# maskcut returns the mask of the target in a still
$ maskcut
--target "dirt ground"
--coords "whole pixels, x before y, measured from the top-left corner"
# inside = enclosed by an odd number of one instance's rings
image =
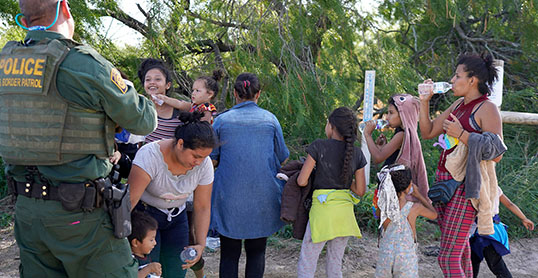
[[[363,232],[363,239],[352,238],[348,243],[343,261],[343,276],[347,278],[374,277],[377,254],[377,236]],[[268,247],[266,253],[266,265],[264,278],[287,278],[296,277],[296,268],[301,244],[300,240],[271,237],[268,241]],[[513,277],[538,277],[538,238],[511,240],[511,254],[505,256],[504,260],[512,273]],[[435,238],[438,229],[435,224],[424,222],[418,234],[419,242],[419,277],[442,277],[442,273],[438,265],[436,254],[439,243]],[[13,223],[10,226],[0,229],[0,278],[18,277],[18,266],[20,262],[19,251],[13,233]],[[207,248],[203,255],[206,261],[205,269],[207,277],[218,277],[218,268],[220,253],[218,247],[214,252]],[[321,253],[315,277],[325,277],[325,252]],[[6,197],[0,203],[0,213],[13,213],[13,207]],[[484,261],[481,266],[479,278],[494,277]],[[244,277],[245,257],[243,253],[240,264],[240,277]],[[188,271],[187,278],[194,278],[192,271]]]
[[[344,258],[343,265],[344,277],[374,277],[377,252],[377,241],[374,235],[365,234],[362,239],[353,238],[349,241]],[[300,248],[300,241],[291,239],[270,238],[266,256],[266,262],[265,277],[272,278],[281,278],[296,277],[296,269]],[[512,240],[511,245],[512,253],[504,257],[506,262],[514,277],[538,277],[538,238],[530,239]],[[17,245],[13,235],[13,226],[0,230],[0,278],[9,277],[18,277],[19,254]],[[430,254],[435,252],[436,241],[429,242],[419,242],[419,265],[420,277],[443,277],[437,262],[436,257]],[[218,277],[218,263],[220,254],[218,250],[211,252],[205,252],[204,257],[206,261],[206,271],[207,277]],[[318,262],[316,277],[325,277],[325,267],[324,252]],[[493,277],[487,268],[486,263],[482,262],[480,278]],[[241,259],[240,273],[244,273],[244,254]],[[189,272],[187,277],[194,277],[193,273]]]

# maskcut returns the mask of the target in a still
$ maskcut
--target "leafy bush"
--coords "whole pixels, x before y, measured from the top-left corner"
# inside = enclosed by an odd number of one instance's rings
[[[508,148],[502,159],[496,168],[499,186],[503,189],[504,194],[516,204],[528,218],[534,222],[538,222],[538,141],[536,137],[538,133],[538,127],[530,125],[503,124],[504,141]],[[535,103],[538,103],[538,95],[535,88],[518,91],[509,91],[504,95],[502,104],[503,110],[519,112],[538,113],[538,108]],[[529,232],[521,225],[521,221],[509,211],[501,205],[500,214],[502,221],[509,226],[508,232],[511,237],[523,237],[536,236],[536,232]]]
[[[362,198],[361,198],[359,203],[355,207],[355,216],[357,220],[358,224],[362,231],[373,233],[377,233],[377,228],[379,225],[379,219],[375,218],[373,213],[372,206],[372,202],[375,189],[377,185],[372,185]]]
[[[499,182],[504,194],[515,204],[519,207],[526,217],[537,224],[538,218],[538,160],[534,159],[533,163],[523,166],[518,170],[506,174],[500,177]],[[514,238],[536,236],[536,230],[532,232],[525,229],[525,227],[521,224],[521,220],[502,205],[500,207],[500,215],[503,222],[509,226],[508,231],[510,237],[516,237]]]

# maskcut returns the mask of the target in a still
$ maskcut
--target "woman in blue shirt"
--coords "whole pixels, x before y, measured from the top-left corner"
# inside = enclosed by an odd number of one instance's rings
[[[265,253],[267,237],[279,230],[284,224],[280,219],[280,203],[283,183],[275,177],[280,166],[290,155],[284,141],[281,127],[277,119],[272,113],[257,106],[257,102],[261,92],[258,77],[251,73],[242,73],[237,77],[234,87],[234,95],[236,99],[236,105],[216,118],[213,127],[222,145],[214,149],[210,157],[218,163],[215,176],[212,199],[212,225],[220,235],[221,245],[221,252],[219,272],[221,277],[238,278],[238,264],[241,253],[242,241],[245,240],[246,262],[245,277],[263,277],[265,262]]]

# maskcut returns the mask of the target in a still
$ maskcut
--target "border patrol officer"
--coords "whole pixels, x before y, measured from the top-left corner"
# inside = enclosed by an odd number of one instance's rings
[[[117,69],[90,47],[78,43],[72,40],[75,25],[67,0],[20,0],[19,4],[23,17],[22,22],[29,31],[23,42],[8,42],[0,54],[0,155],[5,161],[9,187],[17,193],[15,228],[15,235],[20,251],[20,277],[137,277],[136,263],[131,255],[129,244],[125,238],[119,239],[114,236],[110,216],[102,207],[95,180],[102,180],[107,177],[112,167],[107,158],[113,153],[114,131],[116,124],[135,134],[147,134],[155,130],[157,118],[154,105],[136,92],[132,87],[126,85]]]

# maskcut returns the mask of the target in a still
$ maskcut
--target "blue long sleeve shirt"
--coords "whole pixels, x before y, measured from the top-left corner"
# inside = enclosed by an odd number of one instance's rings
[[[216,228],[219,233],[229,238],[242,239],[249,239],[267,237],[280,229],[284,223],[280,219],[280,206],[283,183],[275,177],[281,165],[289,155],[289,151],[285,144],[281,127],[276,117],[270,112],[259,107],[253,101],[247,101],[236,105],[216,118],[213,127],[220,141],[221,145],[213,150],[211,158],[219,162],[215,175],[212,198],[212,227]]]

